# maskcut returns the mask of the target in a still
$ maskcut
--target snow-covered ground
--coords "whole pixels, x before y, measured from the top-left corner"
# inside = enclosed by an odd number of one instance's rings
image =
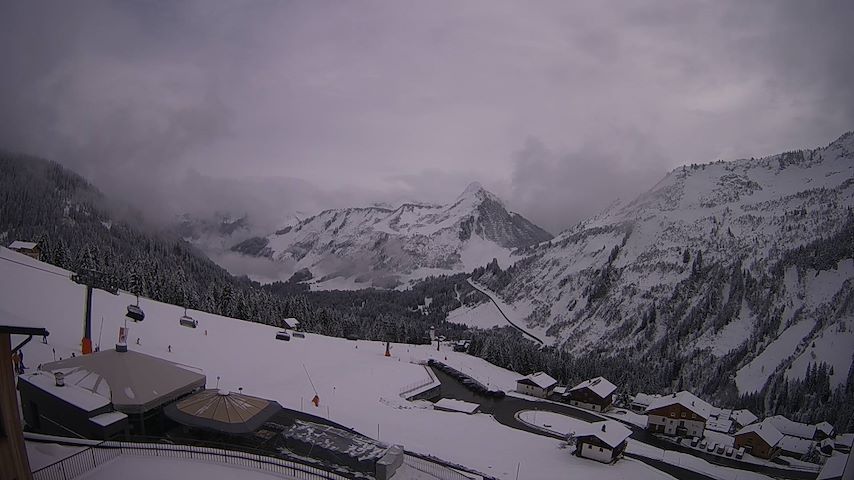
[[[564,415],[551,412],[543,411],[528,410],[517,413],[517,419],[530,425],[549,431],[565,435],[575,431],[588,425],[586,422]]]
[[[462,306],[453,310],[448,313],[447,321],[459,324],[486,329],[497,326],[506,326],[507,322],[496,307],[492,302],[486,302],[474,307]]]
[[[279,401],[285,407],[307,410],[341,423],[375,438],[470,467],[501,479],[515,478],[518,465],[524,479],[595,478],[603,480],[629,478],[653,479],[670,478],[660,472],[625,460],[610,466],[572,456],[558,441],[505,427],[486,414],[464,415],[430,409],[423,403],[404,401],[399,392],[408,385],[431,380],[422,366],[412,362],[434,357],[501,388],[513,388],[519,375],[493,366],[482,360],[444,348],[437,352],[433,346],[393,345],[391,358],[383,357],[384,347],[381,342],[353,341],[310,334],[284,342],[275,340],[276,328],[190,310],[189,314],[199,321],[198,329],[184,328],[177,323],[184,309],[142,298],[139,303],[147,316],[143,322],[130,325],[129,348],[201,369],[206,374],[209,387],[225,388]],[[46,328],[51,332],[47,345],[36,339],[24,347],[25,363],[30,368],[57,358],[80,354],[85,296],[85,288],[70,281],[65,273],[11,251],[2,250],[0,257],[20,263],[0,260],[0,303],[4,322]],[[128,304],[137,300],[125,292],[115,296],[96,290],[93,300],[93,340],[104,349],[113,347]],[[315,395],[303,366],[308,370],[321,398],[318,409],[308,402]]]
[[[119,478],[123,480],[147,480],[157,478],[161,479],[172,478],[219,480],[231,480],[237,478],[249,480],[280,480],[287,477],[266,473],[253,469],[186,459],[123,455],[102,465],[90,472],[79,477],[80,480],[111,480]]]
[[[499,296],[485,286],[471,280],[468,281],[474,287],[491,298],[498,310],[504,314],[511,321],[518,327],[539,339],[546,345],[552,345],[556,340],[556,338],[546,336],[546,326],[540,326],[530,325],[526,319],[531,314],[533,307],[530,303],[522,302],[518,302],[512,305],[507,303]],[[501,325],[507,325],[506,321]]]
[[[35,471],[68,457],[84,449],[86,447],[66,446],[53,443],[44,443],[40,442],[26,441],[25,444],[31,470]]]

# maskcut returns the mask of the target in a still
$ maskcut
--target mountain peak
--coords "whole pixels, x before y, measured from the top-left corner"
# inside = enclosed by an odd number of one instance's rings
[[[481,192],[485,192],[486,191],[482,185],[478,181],[470,182],[460,196],[468,196],[475,195]]]
[[[485,189],[479,182],[475,181],[468,184],[464,191],[458,196],[457,201],[468,199],[472,199],[479,203],[484,200],[489,199],[503,205],[503,202],[494,194]]]

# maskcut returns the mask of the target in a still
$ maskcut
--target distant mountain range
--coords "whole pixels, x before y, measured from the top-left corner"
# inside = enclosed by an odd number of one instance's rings
[[[687,384],[712,393],[730,388],[744,394],[760,390],[769,378],[784,376],[803,378],[810,364],[825,362],[834,367],[831,382],[845,384],[854,350],[854,135],[849,132],[824,148],[788,152],[763,158],[678,167],[633,202],[617,204],[548,241],[521,251],[513,268],[499,273],[490,268],[478,273],[481,279],[516,309],[531,328],[547,329],[547,333],[572,353],[584,355],[595,352],[628,358],[668,359]],[[732,372],[732,377],[709,372]]]
[[[506,268],[513,250],[550,240],[552,235],[518,214],[508,211],[501,200],[477,183],[472,183],[452,203],[445,205],[406,203],[395,208],[385,205],[327,210],[303,220],[297,220],[266,236],[254,236],[235,243],[230,247],[233,252],[292,264],[295,270],[310,271],[315,288],[341,288],[394,287],[403,282],[434,274],[470,271],[495,259]],[[212,238],[235,238],[235,234],[246,232],[245,219],[225,219],[218,222],[183,222],[194,227],[184,229],[184,238],[198,244],[203,237],[209,245]]]

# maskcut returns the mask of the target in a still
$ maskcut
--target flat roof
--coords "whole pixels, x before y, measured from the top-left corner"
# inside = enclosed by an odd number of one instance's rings
[[[169,402],[206,384],[206,376],[178,364],[156,357],[133,351],[117,352],[111,349],[49,363],[42,366],[42,371],[63,371],[66,375],[66,385],[72,383],[82,387],[91,384],[90,390],[100,392],[107,391],[116,410],[128,413],[139,413],[147,411]]]
[[[98,415],[90,418],[90,421],[104,427],[108,426],[128,418],[128,416],[121,412],[114,411]]]
[[[89,390],[76,385],[67,383],[63,386],[56,386],[55,378],[52,374],[42,371],[38,371],[34,373],[20,375],[18,379],[44,391],[49,394],[87,412],[91,412],[109,405],[111,400]]]
[[[434,404],[436,408],[446,410],[471,414],[475,412],[479,408],[479,404],[446,398],[442,398]]]

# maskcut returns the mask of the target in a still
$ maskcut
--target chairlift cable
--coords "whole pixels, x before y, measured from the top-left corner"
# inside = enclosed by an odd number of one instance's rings
[[[315,395],[319,395],[315,387],[307,370],[303,362],[303,364],[302,365],[305,371],[311,385],[314,391]]]

